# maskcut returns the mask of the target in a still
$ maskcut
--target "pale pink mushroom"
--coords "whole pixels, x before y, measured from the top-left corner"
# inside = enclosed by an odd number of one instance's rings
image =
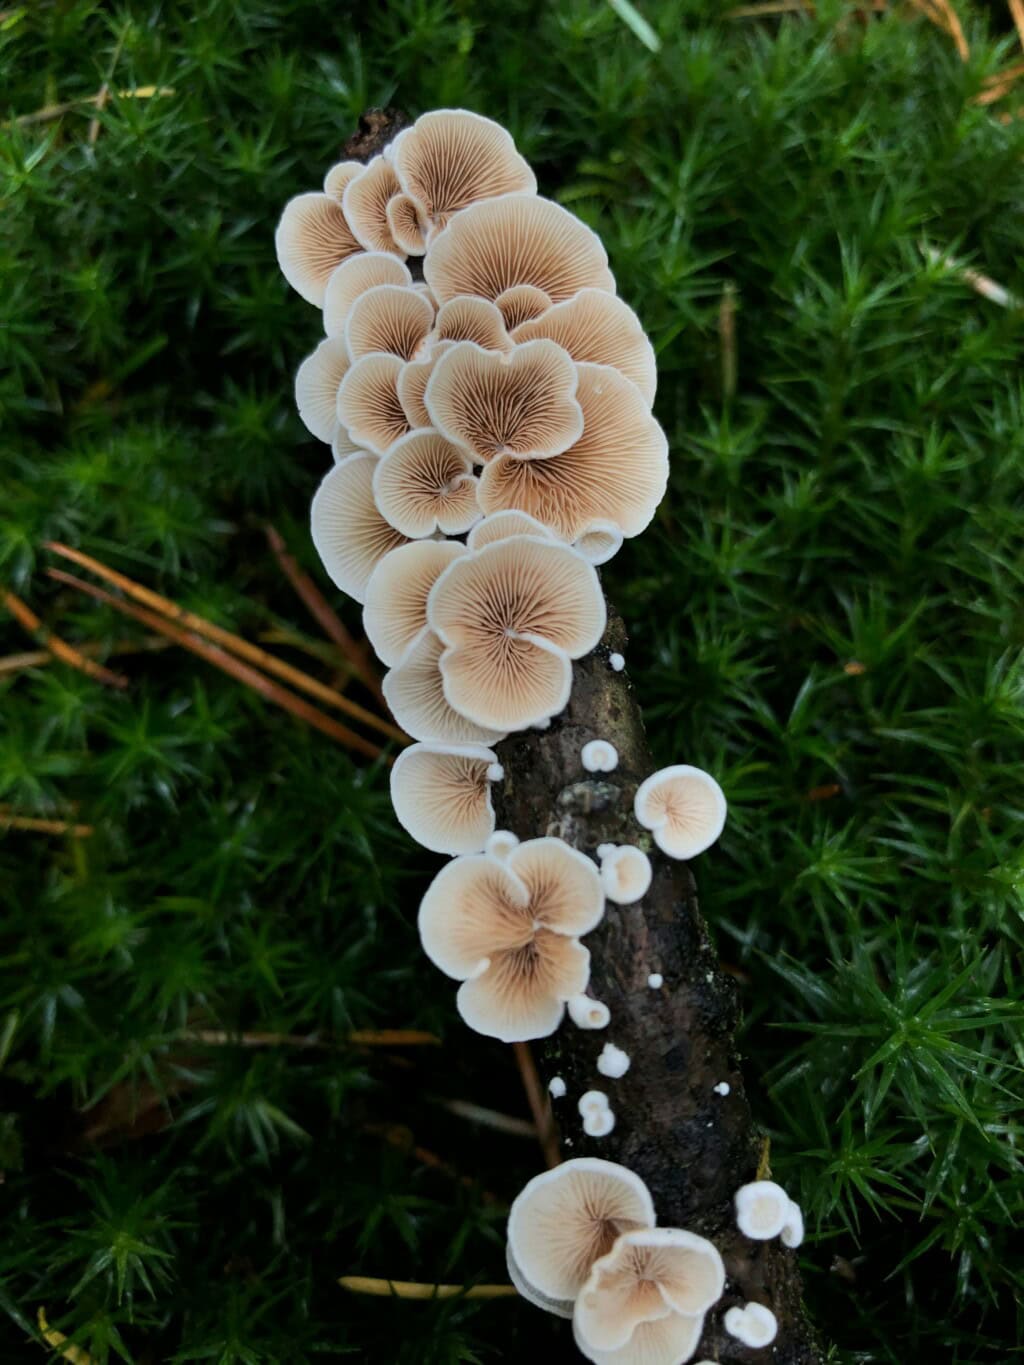
[[[487,462],[500,455],[519,460],[542,459],[568,449],[584,431],[581,405],[576,401],[577,371],[571,359],[553,342],[541,341],[524,344],[506,355],[484,349],[471,342],[461,342],[449,348],[436,364],[425,391],[425,404],[435,426],[452,440],[464,446],[477,462]]]
[[[328,574],[337,586],[360,602],[364,600],[367,584],[376,565],[388,552],[406,543],[406,539],[385,520],[377,508],[373,493],[372,479],[376,460],[370,455],[361,452],[350,456],[334,466],[324,478],[314,497],[311,512],[312,539]]]
[[[627,538],[639,534],[650,522],[666,488],[668,473],[668,448],[664,433],[649,411],[638,389],[615,369],[580,362],[576,398],[583,410],[583,436],[566,451],[543,460],[524,461],[500,454],[486,466],[481,477],[480,502],[486,514],[511,507],[528,512],[570,542],[586,534],[596,521],[612,522]]]
[[[350,310],[358,298],[368,290],[381,285],[410,286],[412,282],[410,272],[404,263],[393,255],[382,252],[366,252],[349,258],[334,270],[327,283],[323,307],[324,330],[328,336],[342,335]]]
[[[342,202],[344,192],[350,182],[364,172],[364,163],[357,161],[349,160],[334,164],[327,172],[324,178],[323,187],[324,193],[339,203]]]
[[[460,555],[468,552],[460,542],[439,540],[418,540],[390,551],[376,565],[366,587],[363,622],[366,635],[381,661],[389,667],[396,665],[426,626],[426,605],[429,592],[437,578]]]
[[[402,191],[391,164],[384,156],[378,155],[371,160],[360,173],[349,181],[344,190],[342,203],[345,214],[354,235],[367,250],[404,254],[392,235],[387,214],[388,201]]]
[[[434,852],[450,855],[472,854],[481,851],[494,830],[495,818],[491,801],[489,772],[496,761],[495,752],[482,746],[468,745],[461,746],[417,743],[404,749],[397,758],[391,772],[390,786],[393,806],[399,822],[418,843]]]
[[[478,203],[454,215],[432,243],[424,263],[424,275],[436,298],[443,302],[458,295],[471,294],[494,300],[515,286],[528,285],[543,292],[553,303],[567,299],[583,288],[596,288],[615,293],[615,281],[608,267],[605,249],[595,233],[560,205],[532,195],[511,194]]]
[[[710,774],[689,765],[674,765],[658,771],[643,782],[635,794],[634,811],[638,822],[651,831],[658,846],[672,858],[687,859],[697,856],[717,840],[723,829],[727,812],[726,800],[720,786]]]
[[[343,338],[329,337],[319,343],[313,353],[304,359],[297,371],[295,381],[295,397],[299,415],[308,430],[321,441],[332,443],[338,432],[337,398],[342,381],[351,365]]]
[[[386,214],[389,231],[398,247],[409,255],[422,256],[427,248],[427,236],[429,225],[421,205],[410,195],[400,193],[393,196],[388,202]]]
[[[553,539],[550,532],[540,522],[526,514],[513,510],[493,514],[478,522],[469,533],[466,543],[469,549],[480,549],[489,544],[518,535],[538,536],[542,538]]]
[[[418,203],[433,231],[443,228],[452,214],[478,201],[513,192],[535,193],[536,181],[532,170],[516,149],[511,135],[497,123],[465,110],[438,110],[422,115],[413,126],[402,131],[385,152],[396,170],[402,189]]]
[[[434,369],[440,358],[454,343],[433,341],[423,357],[406,363],[398,377],[398,395],[407,419],[413,428],[433,426],[431,418],[424,401],[425,392]]]
[[[438,311],[434,327],[433,337],[439,341],[472,341],[485,350],[505,352],[511,350],[512,346],[501,311],[490,301],[470,296],[459,296],[444,303]]]
[[[753,1240],[772,1240],[783,1232],[790,1214],[791,1202],[783,1188],[771,1180],[758,1180],[744,1185],[737,1190],[734,1197],[737,1225],[742,1233]]]
[[[288,283],[307,301],[319,307],[323,305],[328,280],[339,264],[364,249],[351,231],[339,202],[327,194],[310,192],[295,196],[286,204],[275,233],[275,246],[279,265]]]
[[[621,529],[611,521],[594,521],[586,529],[574,542],[574,546],[591,564],[600,565],[606,563],[620,550],[624,539]]]
[[[728,1309],[723,1318],[723,1324],[727,1332],[753,1350],[761,1349],[771,1344],[777,1334],[777,1320],[773,1312],[765,1305],[755,1302],[748,1302],[742,1306],[734,1306]]]
[[[403,363],[399,356],[376,352],[362,357],[353,364],[344,378],[338,392],[337,410],[340,423],[346,430],[350,439],[360,447],[382,455],[395,441],[409,430],[409,423],[399,398],[397,386]]]
[[[653,348],[637,316],[621,299],[601,290],[583,289],[573,297],[555,305],[540,316],[522,323],[513,330],[512,339],[517,342],[548,337],[566,350],[574,360],[612,366],[637,386],[649,407],[654,401],[657,378],[656,362]]]
[[[391,524],[411,538],[421,538],[439,531],[449,536],[465,533],[481,516],[476,494],[477,482],[470,455],[432,428],[411,431],[392,445],[380,462],[374,476],[374,490],[380,510]]]
[[[444,646],[438,636],[425,628],[383,679],[383,693],[397,723],[413,738],[425,742],[433,741],[457,744],[476,743],[491,745],[505,738],[506,732],[477,724],[454,709],[445,696],[444,681],[440,669],[440,659]]]
[[[704,1318],[671,1313],[661,1318],[640,1323],[624,1346],[610,1351],[604,1351],[588,1346],[582,1338],[574,1319],[574,1337],[581,1354],[595,1365],[683,1365],[691,1359],[697,1348],[704,1328]]]
[[[552,306],[547,294],[533,286],[524,284],[507,289],[496,298],[495,302],[503,314],[506,328],[510,331],[525,322],[541,315]]]
[[[589,976],[589,953],[577,939],[598,925],[605,905],[599,878],[592,862],[558,838],[540,838],[521,843],[501,860],[485,854],[456,858],[435,877],[421,904],[418,921],[421,940],[428,957],[449,976],[461,982],[456,1005],[464,1021],[477,1032],[508,1042],[538,1038],[554,1032],[563,1017],[566,1000],[585,986]]]
[[[568,701],[572,675],[571,661],[590,651],[602,636],[606,620],[605,604],[595,570],[569,546],[531,536],[517,536],[495,542],[458,559],[437,580],[428,598],[428,622],[447,647],[441,659],[445,696],[459,713],[480,725],[505,730],[521,729],[559,714]]]
[[[389,353],[407,361],[421,354],[434,320],[434,310],[428,299],[414,289],[390,284],[382,284],[369,289],[358,297],[349,311],[344,330],[351,358],[355,360],[374,353]]]
[[[652,878],[652,867],[646,854],[640,849],[631,845],[622,845],[614,848],[601,859],[600,875],[607,899],[619,904],[633,904],[644,896],[649,888]]]

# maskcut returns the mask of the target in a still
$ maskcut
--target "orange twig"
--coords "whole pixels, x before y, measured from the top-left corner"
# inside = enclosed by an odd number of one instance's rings
[[[1017,82],[1024,74],[1024,61],[1019,61],[987,78],[980,93],[974,98],[974,103],[982,106],[986,106],[999,100],[1009,93]]]
[[[338,1281],[339,1285],[350,1292],[382,1297],[422,1300],[462,1298],[469,1299],[492,1299],[518,1296],[518,1292],[512,1284],[480,1284],[469,1286],[461,1285],[420,1283],[361,1276],[341,1276]]]
[[[962,61],[967,61],[971,54],[958,15],[950,0],[910,0],[911,5],[951,38]]]
[[[55,580],[68,584],[140,622],[152,630],[164,635],[248,686],[265,698],[349,748],[372,758],[381,757],[382,749],[334,720],[232,655],[194,634],[179,628],[161,616],[132,604],[72,575],[59,570],[50,569],[47,574]]]
[[[9,590],[3,590],[3,603],[24,629],[40,641],[53,656],[95,679],[117,688],[124,689],[130,684],[128,679],[87,658],[79,651],[45,628],[40,619],[22,600]]]
[[[230,653],[281,679],[290,685],[341,711],[391,739],[407,744],[408,738],[401,730],[347,697],[240,637],[187,610],[84,553],[56,542],[48,542],[45,548],[87,569],[121,589],[125,594],[198,635],[210,640]]]
[[[377,1046],[388,1047],[440,1045],[440,1041],[436,1035],[420,1030],[385,1029],[351,1031],[339,1040],[322,1039],[315,1036],[295,1035],[271,1032],[244,1032],[238,1033],[222,1030],[188,1030],[180,1036],[183,1041],[219,1046],[257,1047],[280,1046],[314,1050],[335,1050],[347,1046]]]
[[[524,1042],[514,1042],[513,1047],[522,1082],[533,1117],[538,1139],[549,1168],[559,1165],[561,1161],[557,1139],[552,1122],[549,1106],[543,1094],[535,1064],[528,1044]]]
[[[58,819],[48,819],[16,815],[10,806],[0,806],[0,830],[14,829],[49,834],[63,834],[68,833],[77,838],[90,837],[94,832],[94,827],[86,824],[80,824]]]
[[[1013,22],[1017,32],[1018,38],[1022,46],[1024,46],[1024,3],[1020,0],[1007,0]]]

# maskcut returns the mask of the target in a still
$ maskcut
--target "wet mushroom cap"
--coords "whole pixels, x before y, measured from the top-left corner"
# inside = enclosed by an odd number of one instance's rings
[[[606,896],[616,904],[633,904],[644,896],[649,888],[652,878],[652,866],[647,856],[639,847],[624,845],[615,848],[606,858],[602,859],[600,873]]]
[[[345,376],[338,391],[337,408],[339,421],[353,441],[361,447],[380,455],[409,430],[410,426],[398,394],[398,382],[403,366],[402,360],[394,354],[374,353],[362,357],[353,364]]]
[[[435,633],[426,627],[385,676],[382,685],[385,698],[398,725],[416,740],[443,742],[455,744],[476,743],[492,745],[505,737],[506,732],[480,725],[455,711],[446,698],[439,663],[444,646]]]
[[[308,192],[295,197],[286,204],[275,233],[275,246],[280,267],[288,283],[307,301],[319,307],[323,305],[328,281],[336,266],[364,249],[352,232],[340,204],[327,194]]]
[[[653,348],[637,316],[620,298],[601,290],[583,289],[569,299],[555,305],[539,316],[521,323],[512,331],[512,338],[516,343],[537,338],[548,338],[558,343],[575,360],[614,367],[637,386],[648,406],[653,403],[656,389],[657,371]]]
[[[373,473],[376,462],[372,456],[358,452],[333,467],[323,479],[314,498],[311,511],[311,531],[313,540],[327,573],[338,587],[361,603],[364,599],[370,577],[378,562],[390,551],[406,543],[406,539],[387,522],[378,510],[373,494]]]
[[[434,308],[426,297],[412,288],[391,284],[381,284],[366,290],[352,304],[345,325],[344,333],[352,361],[377,352],[388,353],[407,361],[415,358],[421,353],[434,321]]]
[[[324,330],[328,336],[342,335],[348,315],[357,299],[368,290],[381,285],[407,287],[412,284],[412,278],[406,265],[394,255],[382,252],[365,252],[349,258],[333,271],[327,283],[323,306]]]
[[[779,1236],[783,1230],[790,1212],[791,1202],[783,1189],[773,1181],[761,1180],[746,1184],[737,1190],[734,1197],[737,1226],[744,1235],[755,1240],[768,1240]]]
[[[477,483],[472,461],[466,452],[433,429],[427,428],[412,431],[394,443],[379,463],[374,478],[374,488],[380,510],[391,524],[411,538],[421,538],[439,531],[451,536],[465,533],[481,518],[477,496]]]
[[[602,1351],[588,1345],[580,1334],[574,1317],[574,1335],[579,1351],[594,1365],[680,1365],[690,1359],[696,1350],[703,1332],[704,1317],[691,1317],[676,1313],[670,1313],[660,1319],[639,1323],[625,1346],[611,1351]]]
[[[390,780],[392,801],[398,821],[418,843],[434,852],[451,855],[475,853],[481,851],[495,828],[487,772],[496,759],[493,751],[481,746],[449,746],[419,743],[406,748],[395,761]]]
[[[697,856],[717,840],[724,826],[727,810],[724,794],[715,779],[702,770],[688,765],[675,765],[656,772],[643,782],[636,792],[634,810],[638,822],[653,833],[655,841],[663,851],[673,858],[686,859]]]
[[[350,366],[347,348],[341,337],[329,337],[319,343],[314,352],[303,360],[298,369],[295,380],[295,397],[299,416],[309,431],[321,441],[331,443],[338,433],[337,398],[342,381]]]
[[[426,627],[426,603],[432,585],[453,560],[466,552],[465,546],[455,541],[422,540],[402,545],[386,554],[376,565],[367,583],[363,615],[364,630],[378,657],[389,667],[396,665]]]
[[[390,199],[402,191],[390,161],[379,154],[367,164],[360,174],[349,181],[343,192],[342,205],[353,234],[366,250],[404,254],[392,235],[388,219],[387,208]]]

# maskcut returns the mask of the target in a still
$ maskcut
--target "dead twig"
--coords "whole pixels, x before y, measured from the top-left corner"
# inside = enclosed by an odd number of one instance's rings
[[[27,126],[38,123],[50,121],[71,112],[91,106],[103,107],[109,97],[109,89],[104,97],[102,90],[94,95],[44,106],[31,113],[19,116],[0,125],[6,128],[16,126]],[[159,87],[150,85],[129,89],[122,89],[117,92],[119,99],[145,99],[170,96],[176,93],[174,87]]]
[[[440,1106],[460,1118],[487,1128],[513,1136],[534,1140],[539,1136],[536,1125],[532,1122],[478,1105],[473,1102],[455,1099],[444,1099],[439,1101]]]
[[[61,1357],[75,1365],[94,1365],[92,1357],[83,1349],[68,1342],[68,1338],[64,1334],[49,1326],[44,1307],[40,1306],[37,1311],[37,1322],[41,1334],[48,1344],[54,1348]]]
[[[180,1035],[182,1041],[219,1046],[234,1046],[247,1048],[280,1046],[316,1050],[339,1050],[348,1046],[400,1047],[409,1046],[440,1046],[440,1040],[436,1035],[420,1030],[385,1029],[381,1030],[352,1030],[337,1041],[314,1036],[248,1031],[238,1033],[222,1030],[190,1030]]]
[[[557,1136],[554,1127],[549,1104],[542,1090],[537,1070],[529,1045],[524,1042],[514,1042],[513,1047],[517,1065],[533,1118],[536,1134],[549,1169],[559,1165],[561,1161]]]
[[[340,1277],[338,1282],[341,1287],[352,1293],[381,1297],[406,1299],[418,1301],[455,1298],[476,1299],[492,1299],[518,1297],[518,1292],[512,1284],[480,1284],[472,1286],[413,1282],[350,1275]]]
[[[84,656],[81,652],[44,627],[39,617],[15,594],[8,590],[3,590],[2,599],[8,610],[25,630],[45,646],[50,654],[91,677],[108,685],[122,690],[128,687],[129,679]]]
[[[18,830],[50,834],[68,834],[76,838],[88,838],[94,833],[94,826],[71,822],[59,819],[51,819],[18,815],[11,806],[0,805],[0,830]]]

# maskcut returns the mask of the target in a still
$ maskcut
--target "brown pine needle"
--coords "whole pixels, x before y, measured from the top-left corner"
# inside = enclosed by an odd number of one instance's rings
[[[300,566],[273,525],[268,523],[265,528],[266,538],[283,572],[302,601],[329,638],[336,644],[354,672],[377,696],[382,705],[386,705],[379,678],[375,672],[367,646],[354,638],[323,596],[316,584]]]
[[[339,1278],[338,1282],[341,1287],[352,1293],[389,1298],[397,1298],[421,1301],[458,1298],[473,1299],[493,1299],[518,1297],[518,1292],[512,1284],[480,1284],[471,1286],[447,1284],[433,1284],[348,1275]]]
[[[75,823],[59,819],[49,819],[17,815],[12,807],[0,804],[0,831],[11,829],[49,834],[69,834],[77,838],[90,837],[94,832],[94,827],[86,824]]]
[[[95,95],[45,106],[35,111],[5,122],[1,127],[24,126],[49,121],[81,108],[91,106],[102,107],[109,95],[109,91],[101,100],[102,91]],[[158,87],[153,84],[132,89],[122,89],[117,92],[120,99],[146,99],[173,95],[175,91],[173,87]]]
[[[210,640],[232,654],[339,710],[393,740],[408,744],[408,737],[394,725],[340,693],[240,637],[185,609],[88,555],[57,542],[47,542],[45,548],[85,568],[118,587],[125,594],[198,635]]]
[[[250,1032],[234,1033],[222,1030],[190,1030],[181,1035],[183,1041],[219,1046],[257,1047],[278,1046],[317,1050],[337,1050],[346,1046],[370,1046],[391,1047],[440,1045],[440,1039],[431,1033],[418,1030],[385,1029],[351,1031],[338,1040],[323,1039],[315,1036],[295,1035],[271,1032]]]
[[[965,62],[969,59],[970,51],[958,15],[950,0],[910,0],[911,6],[948,35],[953,41],[960,59]]]
[[[49,569],[47,574],[57,581],[63,582],[137,620],[151,630],[164,635],[248,686],[268,700],[349,748],[371,758],[381,757],[383,751],[376,745],[344,726],[237,658],[193,633],[180,628],[163,617],[117,597],[75,576],[59,570]]]
[[[9,590],[3,590],[2,599],[5,606],[25,630],[40,641],[53,656],[95,679],[119,689],[127,688],[130,682],[127,678],[86,657],[79,651],[45,628],[40,619],[19,597]]]
[[[1024,61],[1018,61],[1001,71],[995,73],[984,81],[982,91],[975,97],[974,103],[982,106],[986,106],[1001,99],[1011,92],[1014,86],[1024,73]]]
[[[1007,0],[1008,5],[1020,43],[1024,47],[1024,2],[1021,0]]]
[[[549,1169],[559,1165],[561,1161],[557,1137],[554,1128],[549,1104],[543,1094],[535,1063],[529,1045],[524,1042],[514,1042],[513,1047],[524,1090],[532,1113],[537,1137]]]
[[[539,1132],[533,1122],[484,1107],[470,1101],[455,1099],[443,1099],[439,1101],[440,1106],[458,1117],[487,1128],[513,1136],[535,1140]]]
[[[85,1350],[69,1343],[67,1337],[62,1333],[49,1327],[44,1307],[40,1306],[37,1312],[37,1321],[40,1332],[48,1344],[56,1350],[60,1356],[76,1365],[94,1365],[92,1358]]]

